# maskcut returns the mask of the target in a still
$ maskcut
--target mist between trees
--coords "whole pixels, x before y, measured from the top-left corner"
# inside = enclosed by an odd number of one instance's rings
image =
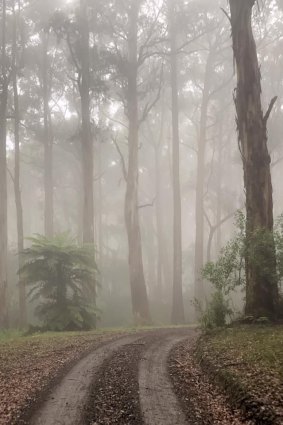
[[[26,295],[28,283],[24,274],[25,250],[32,242],[26,238],[36,234],[45,235],[39,240],[54,253],[66,246],[58,236],[68,231],[77,247],[95,245],[95,261],[99,272],[93,282],[92,306],[101,309],[100,325],[115,325],[163,323],[181,324],[195,321],[200,305],[202,310],[216,290],[202,270],[207,262],[215,261],[234,233],[234,218],[238,209],[244,211],[244,284],[228,295],[236,312],[245,311],[248,316],[275,318],[279,303],[278,251],[273,237],[273,221],[283,210],[281,191],[282,184],[283,80],[282,1],[229,0],[131,0],[53,0],[47,1],[1,0],[0,157],[0,327],[37,323],[34,312],[44,293],[36,301],[28,302]],[[256,241],[261,230],[267,236],[261,244],[261,255],[268,260],[268,274],[252,259],[259,248]]]

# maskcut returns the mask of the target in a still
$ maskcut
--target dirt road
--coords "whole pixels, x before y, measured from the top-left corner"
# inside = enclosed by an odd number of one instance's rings
[[[109,342],[99,347],[77,364],[49,395],[27,424],[36,425],[86,425],[111,424],[126,425],[131,424],[142,425],[179,425],[203,423],[201,419],[196,421],[184,407],[184,402],[176,390],[176,382],[172,381],[169,373],[168,362],[173,348],[185,343],[192,343],[196,337],[196,331],[188,329],[169,329],[144,332],[124,337]]]

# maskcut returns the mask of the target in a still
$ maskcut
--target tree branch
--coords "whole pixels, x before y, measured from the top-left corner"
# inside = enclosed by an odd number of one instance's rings
[[[264,124],[266,125],[273,108],[278,98],[278,96],[275,96],[271,101],[269,105],[268,109],[264,117]]]
[[[126,164],[125,159],[119,146],[116,139],[113,137],[112,136],[112,140],[115,146],[121,161],[123,176],[126,182],[127,182],[128,177],[127,172]]]

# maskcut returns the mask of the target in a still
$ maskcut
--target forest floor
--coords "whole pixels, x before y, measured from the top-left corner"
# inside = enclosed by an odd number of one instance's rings
[[[196,355],[199,362],[212,381],[216,382],[226,393],[231,404],[240,409],[247,419],[252,418],[255,424],[283,424],[283,326],[247,326],[227,328],[202,337],[199,342]]]
[[[193,353],[199,334],[196,330],[189,328],[170,328],[145,330],[120,336],[100,343],[73,367],[54,387],[51,391],[45,393],[45,397],[34,405],[38,408],[32,410],[23,422],[13,422],[18,424],[23,423],[31,425],[51,425],[55,424],[68,425],[143,425],[165,425],[208,424],[238,425],[251,422],[241,419],[241,414],[236,410],[232,411],[224,396],[203,378],[200,383],[200,369],[196,362],[191,362],[191,371],[190,382],[178,382],[177,370],[180,365],[177,352],[181,347],[185,346],[188,352]],[[210,394],[214,391],[210,398],[217,397],[211,401],[205,397],[201,401],[198,396],[199,392]],[[194,390],[186,400],[182,400],[182,394],[186,394],[188,386]],[[183,365],[181,375],[186,377],[187,369]],[[211,418],[217,419],[212,423]]]
[[[112,332],[104,332],[69,333],[57,334],[48,333],[25,337],[15,333],[7,334],[0,334],[0,424],[19,424],[24,412],[28,410],[65,374],[70,370],[72,366],[86,354],[102,344],[114,339],[119,338],[124,332],[120,331]]]
[[[0,341],[0,424],[60,425],[115,425],[141,424],[150,425],[202,425],[218,424],[226,425],[283,423],[280,416],[283,405],[282,394],[282,365],[283,327],[226,329],[200,337],[196,330],[188,328],[155,329],[134,331],[118,331],[63,334],[51,334],[29,337],[11,338]]]

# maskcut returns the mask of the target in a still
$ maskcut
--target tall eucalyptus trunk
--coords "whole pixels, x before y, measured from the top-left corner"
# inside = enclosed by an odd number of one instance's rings
[[[20,180],[20,112],[19,105],[18,82],[18,28],[19,24],[18,19],[18,15],[15,9],[16,0],[14,0],[13,9],[13,33],[12,56],[12,80],[13,86],[14,108],[14,139],[15,145],[14,186],[17,223],[17,245],[19,265],[19,269],[21,269],[23,262],[22,255],[24,247],[23,211],[22,202]],[[19,272],[18,279],[19,301],[19,325],[23,327],[26,323],[26,294],[25,283],[21,272]],[[19,1],[18,6],[20,7]]]
[[[79,82],[79,88],[81,104],[81,141],[82,163],[83,207],[83,244],[89,244],[94,245],[95,220],[94,215],[94,150],[92,133],[91,128],[91,120],[90,111],[91,107],[90,92],[90,36],[88,16],[88,0],[80,0],[79,20],[80,42],[80,51],[79,53],[81,78]],[[96,305],[96,282],[91,282],[92,288],[89,294],[86,294],[94,305]]]
[[[258,230],[268,235],[273,231],[273,198],[270,165],[271,161],[267,144],[267,121],[276,98],[271,103],[267,113],[263,115],[261,100],[261,78],[255,42],[252,29],[252,13],[256,0],[229,0],[230,5],[232,33],[234,57],[237,69],[237,88],[235,98],[238,132],[241,152],[243,161],[245,190],[246,194],[246,230],[248,247],[253,247],[257,253],[257,238]],[[278,288],[276,278],[276,263],[274,245],[270,238],[265,244],[261,244],[260,251],[261,257],[268,266],[268,270],[263,270],[262,264],[258,264],[250,255],[246,255],[246,314],[258,317],[263,316],[274,317],[278,295]]]
[[[48,57],[48,53],[49,31],[44,29],[42,35],[43,54],[42,67],[42,77],[43,99],[44,134],[44,193],[45,197],[44,208],[44,231],[46,236],[51,238],[54,232],[53,225],[53,153],[53,142],[51,120],[49,103],[50,99],[50,82],[49,73],[50,69]]]
[[[173,288],[172,311],[171,320],[173,324],[180,324],[184,323],[185,319],[183,299],[182,280],[182,211],[181,198],[180,175],[180,157],[179,118],[179,106],[178,83],[178,56],[176,42],[176,32],[175,11],[174,0],[169,0],[169,11],[170,47],[171,77],[172,103],[172,162],[173,184]]]
[[[8,321],[7,300],[7,247],[8,243],[7,224],[7,167],[6,144],[7,118],[8,84],[9,86],[7,65],[6,38],[6,21],[7,13],[6,0],[2,0],[2,36],[1,53],[0,98],[0,183],[1,181],[0,188],[0,329],[6,326]]]
[[[125,202],[125,220],[128,239],[129,255],[129,274],[131,290],[132,308],[135,324],[145,324],[151,322],[146,284],[145,282],[143,262],[138,201],[139,163],[139,122],[138,99],[138,45],[137,35],[138,33],[138,20],[140,0],[132,0],[129,11],[129,24],[128,45],[129,57],[127,85],[127,113],[129,122],[128,141],[128,163],[127,182]]]
[[[81,104],[81,130],[82,152],[83,195],[83,243],[94,243],[94,162],[93,141],[91,131],[90,104],[90,56],[89,49],[90,41],[87,0],[80,0],[80,53],[81,75],[81,81],[79,85]]]
[[[195,253],[195,268],[194,272],[195,276],[195,299],[202,303],[205,297],[204,284],[202,276],[202,269],[204,265],[204,197],[205,175],[206,137],[207,139],[207,119],[209,102],[210,80],[212,65],[212,55],[210,51],[209,53],[206,64],[202,100],[201,104],[200,127],[200,131],[198,144],[197,167],[196,201],[195,213],[196,219]]]

